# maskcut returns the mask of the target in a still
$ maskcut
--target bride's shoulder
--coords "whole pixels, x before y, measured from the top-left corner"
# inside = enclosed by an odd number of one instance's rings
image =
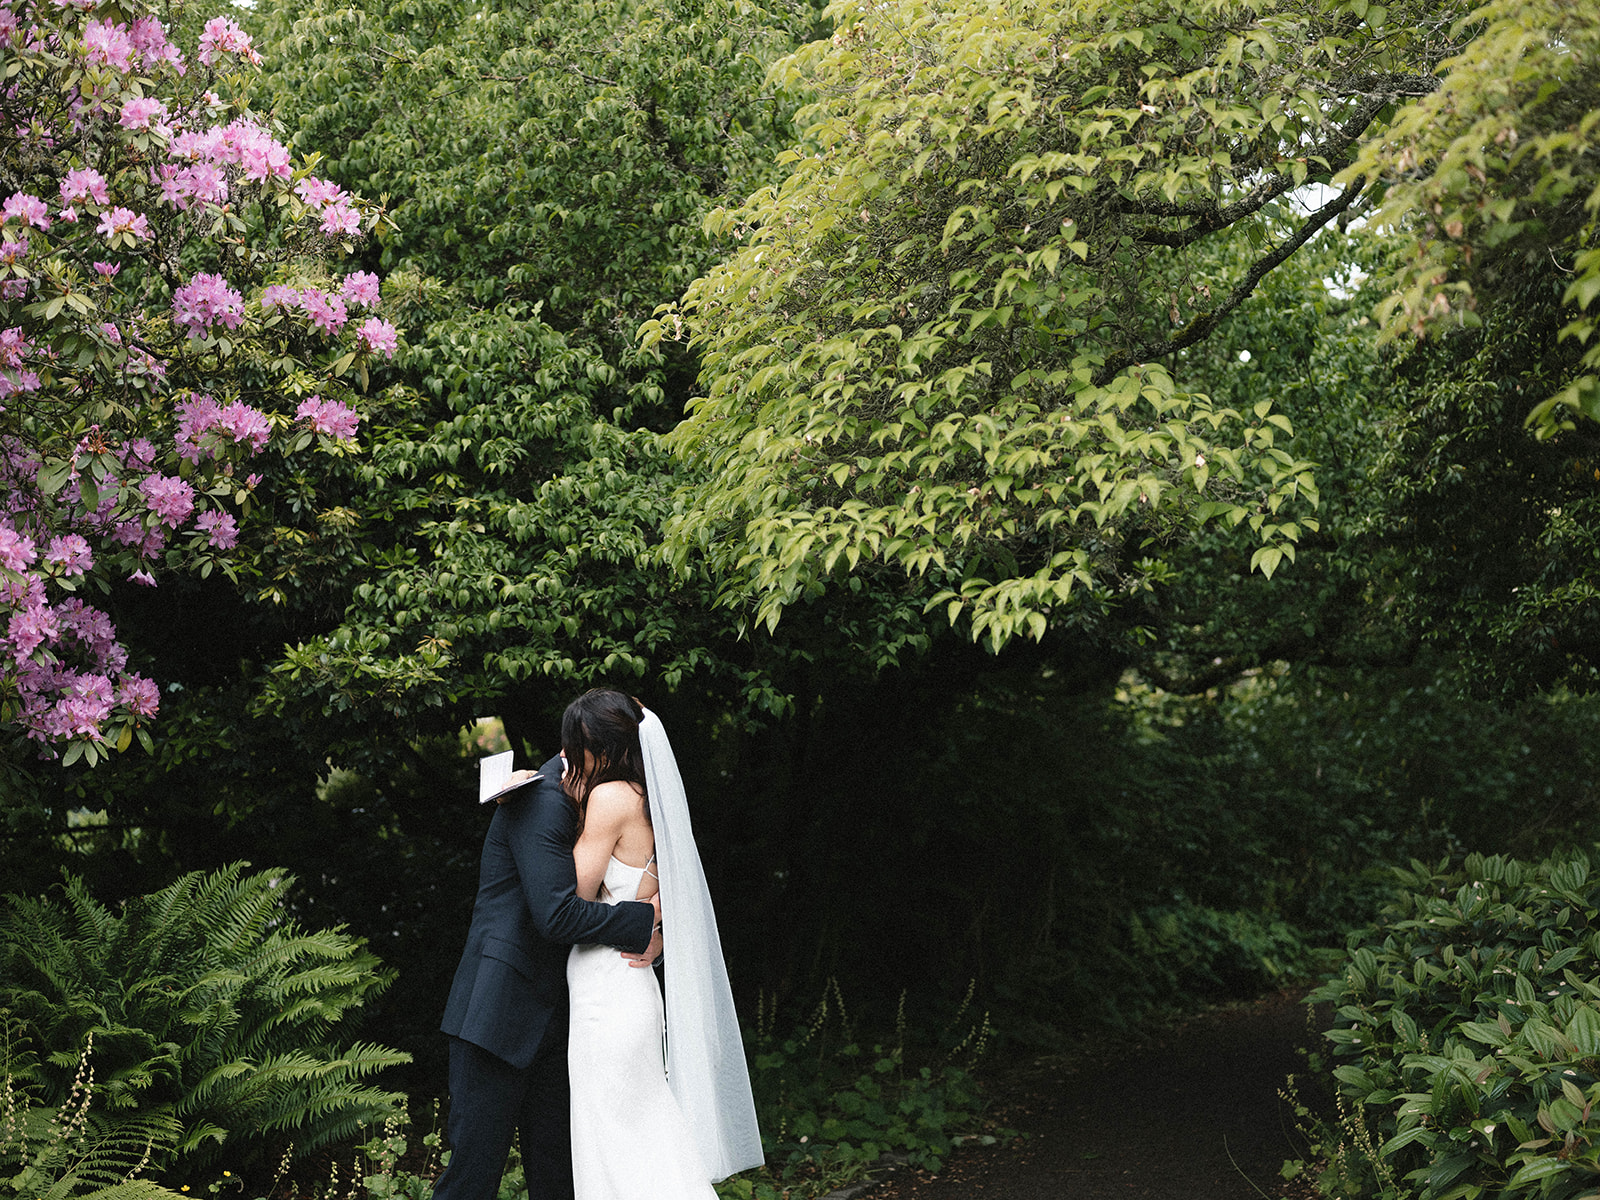
[[[591,817],[597,809],[623,814],[638,808],[643,793],[634,785],[626,781],[614,780],[597,784],[590,792],[588,801]]]

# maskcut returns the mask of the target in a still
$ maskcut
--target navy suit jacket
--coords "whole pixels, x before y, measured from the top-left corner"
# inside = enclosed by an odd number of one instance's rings
[[[609,905],[578,898],[573,853],[577,812],[560,788],[561,762],[557,757],[540,768],[545,778],[523,788],[496,807],[483,848],[478,889],[465,949],[452,985],[441,1027],[444,1032],[483,1048],[516,1067],[527,1068],[537,1052],[552,1014],[566,1009],[566,964],[571,944],[599,943],[641,953],[650,942],[654,921],[652,906],[638,901]]]

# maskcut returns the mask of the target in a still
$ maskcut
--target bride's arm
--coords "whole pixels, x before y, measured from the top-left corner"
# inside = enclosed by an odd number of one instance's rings
[[[626,782],[614,781],[595,786],[589,797],[583,831],[573,850],[577,876],[577,895],[591,901],[596,899],[613,851],[617,844],[629,815],[638,803],[638,795]]]

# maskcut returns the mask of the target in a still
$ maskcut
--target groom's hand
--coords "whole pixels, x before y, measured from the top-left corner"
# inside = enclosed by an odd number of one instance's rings
[[[651,967],[661,955],[663,947],[662,916],[660,897],[659,892],[648,899],[654,911],[655,922],[650,942],[643,953],[622,952],[631,967]]]
[[[645,951],[641,953],[624,952],[623,956],[628,962],[631,967],[651,967],[661,955],[663,946],[662,929],[658,926],[653,932],[651,940]]]

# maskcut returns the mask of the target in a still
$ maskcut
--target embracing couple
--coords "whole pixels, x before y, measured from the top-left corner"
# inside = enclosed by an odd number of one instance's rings
[[[514,1132],[518,1132],[529,1200],[713,1200],[712,1182],[764,1161],[743,1050],[706,881],[694,842],[682,781],[660,720],[623,692],[599,688],[573,702],[562,717],[562,754],[499,804],[487,833],[467,945],[454,979],[441,1028],[450,1036],[450,1162],[435,1186],[434,1200],[494,1200]],[[665,1005],[651,964],[664,957]]]

